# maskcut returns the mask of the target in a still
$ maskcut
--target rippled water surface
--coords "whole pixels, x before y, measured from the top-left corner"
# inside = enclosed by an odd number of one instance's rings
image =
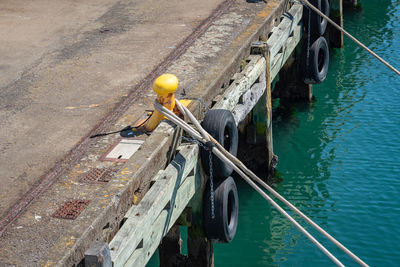
[[[356,254],[372,266],[400,266],[400,78],[346,38],[344,49],[334,49],[331,54],[330,70],[325,83],[314,87],[316,102],[311,105],[295,105],[287,116],[277,115],[274,119],[274,149],[279,158],[278,170],[281,174],[282,180],[274,185],[277,190]],[[230,244],[219,244],[215,246],[215,266],[332,266],[331,261],[285,219],[243,182],[238,181],[240,204],[240,215],[238,231],[234,241]],[[372,49],[392,63],[395,67],[400,68],[400,0],[363,0],[363,12],[346,12],[344,20],[345,28]],[[306,227],[346,265],[357,266],[344,253],[334,247],[309,227]]]

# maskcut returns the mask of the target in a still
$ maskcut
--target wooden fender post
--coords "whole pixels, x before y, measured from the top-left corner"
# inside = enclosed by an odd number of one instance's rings
[[[178,87],[178,80],[176,76],[172,74],[163,74],[156,79],[153,84],[153,90],[158,94],[157,100],[160,104],[172,111],[175,106],[175,98],[174,93]],[[164,118],[164,117],[159,111],[155,110],[151,116],[143,126],[144,129],[149,132],[154,130],[158,125]]]
[[[330,3],[330,18],[340,26],[343,27],[343,0],[331,0]],[[342,48],[344,45],[344,39],[343,34],[342,32],[338,30],[329,23],[328,26],[329,37],[330,45],[335,48]]]

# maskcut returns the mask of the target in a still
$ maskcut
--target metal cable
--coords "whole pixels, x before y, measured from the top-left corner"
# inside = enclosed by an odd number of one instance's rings
[[[374,52],[359,41],[340,26],[338,25],[327,16],[314,6],[307,0],[299,0],[302,2],[307,6],[317,13],[319,15],[326,19],[330,23],[336,28],[340,31],[342,32],[352,40],[358,45],[360,46],[380,61],[390,69],[400,76],[400,71],[395,68],[382,58],[379,56]]]
[[[238,159],[231,154],[211,136],[202,128],[200,124],[190,111],[186,107],[179,103],[178,108],[183,110],[185,114],[187,114],[189,118],[197,128],[201,128],[202,133],[208,135],[211,140],[215,143],[218,148],[229,160],[233,162],[238,166],[248,175],[254,180],[276,197],[307,222],[322,234],[359,264],[363,266],[368,266],[368,265],[328,233],[288,201],[271,187],[267,184],[249,169]]]
[[[270,197],[259,187],[240,169],[233,163],[229,159],[224,156],[224,154],[217,149],[213,149],[213,153],[220,159],[228,164],[254,189],[265,199],[273,206],[283,215],[301,232],[315,245],[326,255],[338,266],[345,266],[332,254],[320,243],[303,227],[296,221],[282,208]]]
[[[336,264],[339,266],[345,266],[333,255],[321,244],[285,211],[275,202],[260,188],[256,184],[237,166],[237,162],[240,162],[245,168],[245,170],[250,171],[235,157],[230,154],[213,138],[203,129],[202,129],[211,140],[211,141],[215,142],[216,147],[212,150],[215,155],[233,168],[240,175],[259,193],[268,201],[280,212],[287,218],[308,238],[326,255]],[[155,102],[155,108],[157,109],[164,115],[193,136],[199,136],[200,134],[194,129],[175,114],[166,108],[159,104]],[[194,118],[190,111],[182,105],[177,104],[178,108],[182,108],[185,112],[190,117]],[[236,160],[232,161],[224,154],[227,153]],[[193,124],[198,125],[202,128],[199,123],[195,118]],[[205,138],[201,138],[202,142],[204,142]],[[283,199],[284,198],[274,191],[278,195]],[[223,152],[219,151],[222,147]],[[262,180],[256,176],[261,182]]]

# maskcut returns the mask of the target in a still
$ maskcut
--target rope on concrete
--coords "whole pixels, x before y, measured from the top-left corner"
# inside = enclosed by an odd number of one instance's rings
[[[340,26],[333,21],[327,16],[314,6],[307,0],[299,0],[302,2],[307,6],[310,8],[319,15],[326,19],[331,24],[340,31],[342,32],[352,40],[358,45],[360,46],[380,61],[390,69],[400,76],[400,71],[398,70],[370,49],[354,37]]]
[[[242,162],[228,152],[210,135],[202,128],[200,124],[186,107],[185,107],[177,101],[176,104],[178,108],[182,113],[187,115],[192,122],[204,136],[203,136],[175,114],[155,101],[154,105],[156,109],[173,122],[186,131],[195,138],[204,143],[209,139],[215,143],[216,147],[212,151],[216,156],[231,166],[245,181],[282,214],[290,221],[291,221],[298,230],[302,233],[338,266],[345,266],[332,254],[308,232],[283,209],[270,197],[245,174],[238,166],[239,164],[247,172],[252,172],[246,168]],[[288,203],[284,198],[271,188],[268,186],[267,190],[272,190],[277,195],[278,195]],[[263,181],[254,174],[258,181]]]

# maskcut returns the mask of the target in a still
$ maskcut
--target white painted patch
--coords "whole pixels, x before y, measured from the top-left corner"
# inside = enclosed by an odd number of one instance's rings
[[[123,139],[106,155],[105,160],[128,160],[139,148],[143,143],[144,142],[143,140],[139,140]]]

